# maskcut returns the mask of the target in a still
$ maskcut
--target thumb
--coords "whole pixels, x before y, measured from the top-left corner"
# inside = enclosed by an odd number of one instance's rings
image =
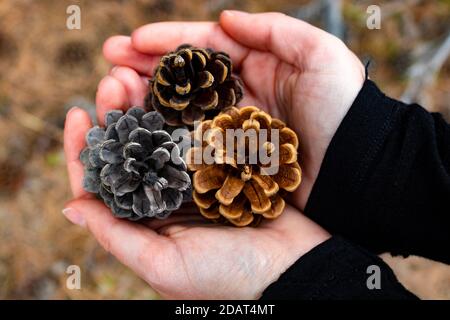
[[[306,57],[308,52],[316,47],[324,37],[330,37],[329,34],[303,21],[288,16],[284,14],[275,12],[251,14],[241,11],[227,10],[221,13],[220,18],[220,25],[225,32],[236,41],[247,47],[263,51],[269,51],[282,60],[292,64],[297,65]]]
[[[165,237],[159,235],[154,231],[140,224],[114,218],[108,208],[98,200],[81,198],[73,200],[66,204],[63,213],[69,221],[78,225],[88,228],[104,249],[112,254],[120,261],[132,269],[141,277],[149,282],[153,280],[158,272],[158,266],[153,262],[173,252],[173,246],[171,241]]]

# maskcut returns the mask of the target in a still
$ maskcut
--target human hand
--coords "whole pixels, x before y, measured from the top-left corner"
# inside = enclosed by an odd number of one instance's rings
[[[286,122],[288,126],[295,130],[300,139],[300,160],[303,171],[302,184],[290,199],[290,204],[303,211],[318,173],[327,148],[338,127],[360,90],[365,78],[364,67],[356,56],[337,38],[304,22],[279,13],[250,14],[233,11],[224,11],[220,17],[220,23],[205,22],[193,23],[167,22],[150,24],[137,29],[131,37],[118,36],[110,38],[104,45],[104,56],[115,65],[126,66],[135,70],[142,76],[151,76],[162,54],[175,49],[179,44],[189,43],[195,46],[208,47],[229,53],[238,72],[245,85],[245,95],[240,105],[255,105]],[[146,81],[141,80],[136,72],[123,67],[114,71],[114,77],[122,82],[124,91],[134,95],[128,103],[141,105],[147,88]],[[116,86],[113,79],[107,77],[102,86]],[[100,119],[112,104],[100,108]],[[103,105],[101,101],[97,101],[97,105]],[[122,107],[115,103],[112,107]]]
[[[200,215],[191,213],[186,210],[173,214],[165,220],[149,220],[139,223],[113,218],[109,208],[82,189],[83,168],[78,155],[85,145],[85,135],[91,126],[90,118],[86,112],[78,108],[73,108],[67,115],[64,140],[66,157],[71,187],[75,199],[67,203],[63,212],[68,219],[74,223],[88,228],[103,247],[140,276],[165,298],[178,299],[251,299],[258,298],[269,284],[273,282],[291,265],[304,254],[330,237],[328,233],[292,207],[287,205],[284,213],[275,221],[265,221],[257,228],[238,228],[208,223]],[[125,106],[132,97],[126,93],[123,84],[115,78],[108,78],[100,84],[97,100]]]

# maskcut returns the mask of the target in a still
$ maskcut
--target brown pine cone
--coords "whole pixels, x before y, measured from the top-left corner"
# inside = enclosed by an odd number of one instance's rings
[[[229,55],[223,52],[216,52],[211,49],[196,48],[189,45],[182,45],[172,52],[162,57],[159,66],[155,69],[155,74],[149,83],[150,91],[146,98],[145,105],[147,109],[151,110],[155,109],[162,114],[167,124],[172,126],[187,125],[193,125],[195,121],[201,121],[205,119],[211,119],[226,107],[233,106],[241,100],[243,95],[243,86],[238,77],[232,75],[232,63]]]
[[[219,220],[224,218],[236,226],[245,226],[258,222],[261,218],[273,219],[279,216],[283,211],[285,204],[282,196],[285,191],[292,192],[298,187],[301,181],[301,169],[297,161],[298,139],[294,131],[286,127],[283,122],[252,106],[240,108],[231,107],[226,109],[212,120],[203,121],[194,134],[195,144],[188,152],[186,157],[188,169],[195,172],[193,176],[193,198],[199,208],[202,215],[208,219]],[[243,136],[239,137],[236,133],[240,128],[244,134],[256,133],[256,140],[252,140]],[[260,156],[260,149],[264,149],[264,155],[274,156],[269,163]],[[262,135],[263,129],[267,129],[267,137]],[[207,154],[211,154],[211,159],[206,158]],[[234,129],[231,133],[228,129]]]

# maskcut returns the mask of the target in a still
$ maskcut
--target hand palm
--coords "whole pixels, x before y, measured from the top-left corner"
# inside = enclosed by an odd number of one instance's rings
[[[311,225],[312,229],[319,232],[319,228],[315,229],[310,221],[298,214],[291,208],[287,208],[282,218],[272,223],[265,223],[258,228],[247,228],[241,229],[210,224],[202,225],[196,217],[182,216],[175,219],[179,221],[183,220],[182,224],[171,221],[159,229],[159,233],[165,236],[168,241],[163,251],[156,251],[142,256],[144,265],[150,266],[142,276],[151,284],[153,288],[167,298],[187,297],[191,298],[224,299],[232,298],[237,299],[254,298],[259,296],[263,289],[276,279],[280,272],[293,263],[302,251],[309,251],[305,249],[312,244],[308,241],[301,243],[292,240],[286,231],[292,227],[287,224],[295,224],[299,233],[304,228],[303,224]],[[152,229],[161,222],[151,224]],[[305,233],[312,232],[305,229]]]

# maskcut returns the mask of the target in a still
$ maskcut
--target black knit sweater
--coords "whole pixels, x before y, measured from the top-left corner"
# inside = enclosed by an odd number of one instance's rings
[[[338,129],[329,146],[316,182],[305,209],[307,215],[335,236],[318,246],[302,257],[283,274],[278,281],[268,286],[261,299],[415,299],[415,296],[402,287],[390,269],[376,254],[388,252],[394,255],[417,255],[450,264],[450,127],[439,114],[428,112],[416,104],[408,105],[385,96],[372,81],[366,80],[351,108]],[[367,282],[373,271],[369,266],[378,266],[380,271],[380,289],[368,289]]]

